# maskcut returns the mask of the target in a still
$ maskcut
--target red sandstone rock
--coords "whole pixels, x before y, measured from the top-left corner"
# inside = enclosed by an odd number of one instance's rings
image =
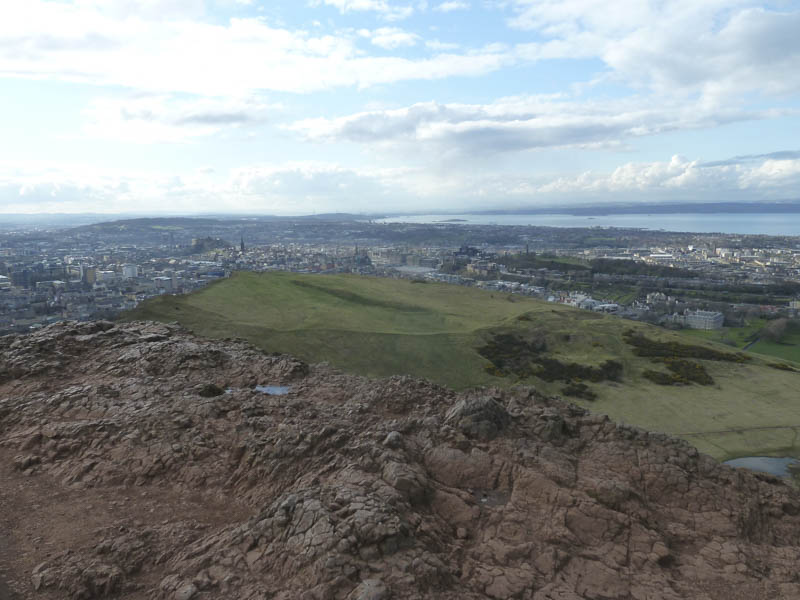
[[[372,381],[305,364],[286,356],[266,356],[242,343],[201,340],[167,324],[59,324],[25,337],[0,338],[0,592],[6,582],[19,598],[266,599],[343,600],[513,598],[532,600],[800,599],[800,496],[777,478],[734,470],[700,454],[685,442],[627,427],[527,390],[481,390],[461,395],[406,376]],[[271,396],[252,389],[259,384],[292,386],[288,395]]]

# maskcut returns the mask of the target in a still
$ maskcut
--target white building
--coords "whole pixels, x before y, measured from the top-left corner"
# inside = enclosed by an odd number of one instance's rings
[[[123,279],[130,279],[137,278],[139,273],[138,270],[138,265],[134,264],[125,264],[122,269]]]
[[[96,282],[108,282],[116,280],[116,274],[114,271],[106,270],[96,270]]]
[[[685,321],[687,326],[693,329],[699,329],[710,330],[722,328],[724,321],[724,316],[721,312],[703,311],[697,310],[699,311],[689,312],[686,314]]]
[[[174,291],[173,279],[172,277],[162,276],[157,277],[153,277],[153,281],[156,288],[168,293]]]

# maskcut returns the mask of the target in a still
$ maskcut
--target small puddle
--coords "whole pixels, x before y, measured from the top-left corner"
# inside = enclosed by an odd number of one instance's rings
[[[492,507],[502,506],[506,504],[510,498],[510,494],[506,491],[494,490],[474,489],[472,492],[474,500],[479,503],[485,506]]]
[[[270,395],[285,395],[289,393],[292,387],[288,386],[277,386],[263,385],[259,385],[254,388],[256,391],[264,393]]]
[[[725,464],[734,467],[744,468],[755,471],[763,472],[782,477],[791,477],[800,467],[800,460],[790,457],[743,457],[723,462]]]

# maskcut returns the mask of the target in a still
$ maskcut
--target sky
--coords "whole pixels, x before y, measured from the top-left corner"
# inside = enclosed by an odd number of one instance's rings
[[[224,213],[272,214],[438,212],[614,203],[765,201],[800,200],[800,0],[286,0],[6,0],[0,26],[0,213],[73,212],[165,214]]]

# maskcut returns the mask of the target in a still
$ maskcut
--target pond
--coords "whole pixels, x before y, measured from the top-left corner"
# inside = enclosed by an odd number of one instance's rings
[[[291,388],[290,386],[259,385],[254,388],[256,392],[257,391],[270,395],[285,395],[290,392]]]
[[[761,472],[764,472],[781,477],[788,477],[792,475],[794,470],[800,466],[800,460],[790,457],[743,457],[723,462],[725,464],[734,467],[738,467]]]

